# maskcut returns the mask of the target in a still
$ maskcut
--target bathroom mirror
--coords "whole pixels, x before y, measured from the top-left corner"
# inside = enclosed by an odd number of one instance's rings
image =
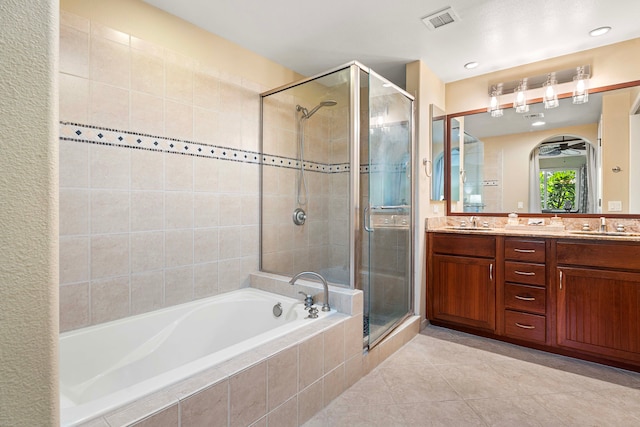
[[[430,158],[426,159],[424,166],[427,176],[431,177],[431,200],[438,201],[444,200],[444,157],[444,150],[446,131],[446,119],[445,112],[434,104],[430,104],[430,108],[431,132],[430,137],[431,147]],[[433,174],[437,170],[439,174]]]
[[[457,113],[447,117],[447,136],[446,140],[449,164],[442,167],[434,163],[434,177],[442,169],[446,187],[449,213],[453,215],[481,214],[502,215],[511,212],[526,214],[562,214],[619,216],[640,214],[640,193],[634,185],[640,172],[640,116],[638,109],[638,100],[640,96],[640,80],[614,86],[592,89],[587,104],[573,104],[571,94],[562,94],[558,108],[546,109],[541,102],[530,103],[528,113],[519,114],[512,108],[503,107],[503,117],[492,117],[486,110]]]

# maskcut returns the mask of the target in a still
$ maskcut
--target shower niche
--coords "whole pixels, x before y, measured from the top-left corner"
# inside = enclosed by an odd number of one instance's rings
[[[302,271],[319,272],[333,285],[362,289],[365,297],[364,326],[365,346],[373,346],[408,315],[412,308],[412,249],[414,179],[412,174],[413,154],[413,98],[365,66],[353,61],[330,71],[261,94],[261,239],[260,262],[262,271],[290,276]]]

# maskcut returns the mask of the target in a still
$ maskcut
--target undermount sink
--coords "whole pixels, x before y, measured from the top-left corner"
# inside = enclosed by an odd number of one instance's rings
[[[577,234],[589,235],[602,236],[614,236],[629,237],[640,236],[640,233],[632,232],[605,231],[591,230],[572,230],[568,233]]]
[[[445,226],[446,229],[466,231],[491,231],[495,229],[491,227],[480,227],[460,226]]]

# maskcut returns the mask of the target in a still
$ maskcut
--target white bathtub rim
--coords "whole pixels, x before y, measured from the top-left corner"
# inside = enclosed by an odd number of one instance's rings
[[[324,329],[324,320],[329,316],[333,317],[337,312],[333,310],[327,313],[321,313],[320,319],[309,319],[312,323],[299,325],[295,330],[290,330],[289,325],[283,325],[251,339],[231,346],[219,352],[195,360],[179,367],[97,399],[74,407],[68,407],[69,402],[65,402],[65,396],[61,393],[61,401],[65,403],[61,409],[61,426],[68,426],[78,425],[101,416],[118,411],[132,403],[126,396],[132,393],[138,396],[135,401],[160,393],[164,390],[200,374],[210,369],[218,369],[225,376],[219,380],[223,380],[234,373],[249,367],[253,363],[248,359],[246,367],[244,361],[233,363],[234,359],[243,359],[247,356],[254,359],[254,363],[264,359],[269,356],[261,353],[260,348],[289,334],[297,334],[300,330],[312,329],[303,335],[307,338]],[[283,300],[283,302],[292,298],[253,288],[245,288],[240,290],[218,295],[189,303],[182,304],[135,316],[143,317],[152,315],[158,311],[163,312],[178,310],[188,305],[194,308],[207,304],[213,299],[222,300],[233,297],[234,293],[253,293]],[[114,324],[130,321],[130,317],[61,334],[61,338],[104,328]],[[225,369],[225,364],[235,365],[234,369]],[[292,299],[295,304],[302,302]],[[113,395],[120,395],[116,399]]]

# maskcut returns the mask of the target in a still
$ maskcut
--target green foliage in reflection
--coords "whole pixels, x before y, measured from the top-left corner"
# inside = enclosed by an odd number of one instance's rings
[[[571,202],[571,208],[576,206],[576,170],[567,170],[554,172],[548,171],[541,171],[540,176],[540,184],[541,206],[546,209],[564,209],[567,201]]]

